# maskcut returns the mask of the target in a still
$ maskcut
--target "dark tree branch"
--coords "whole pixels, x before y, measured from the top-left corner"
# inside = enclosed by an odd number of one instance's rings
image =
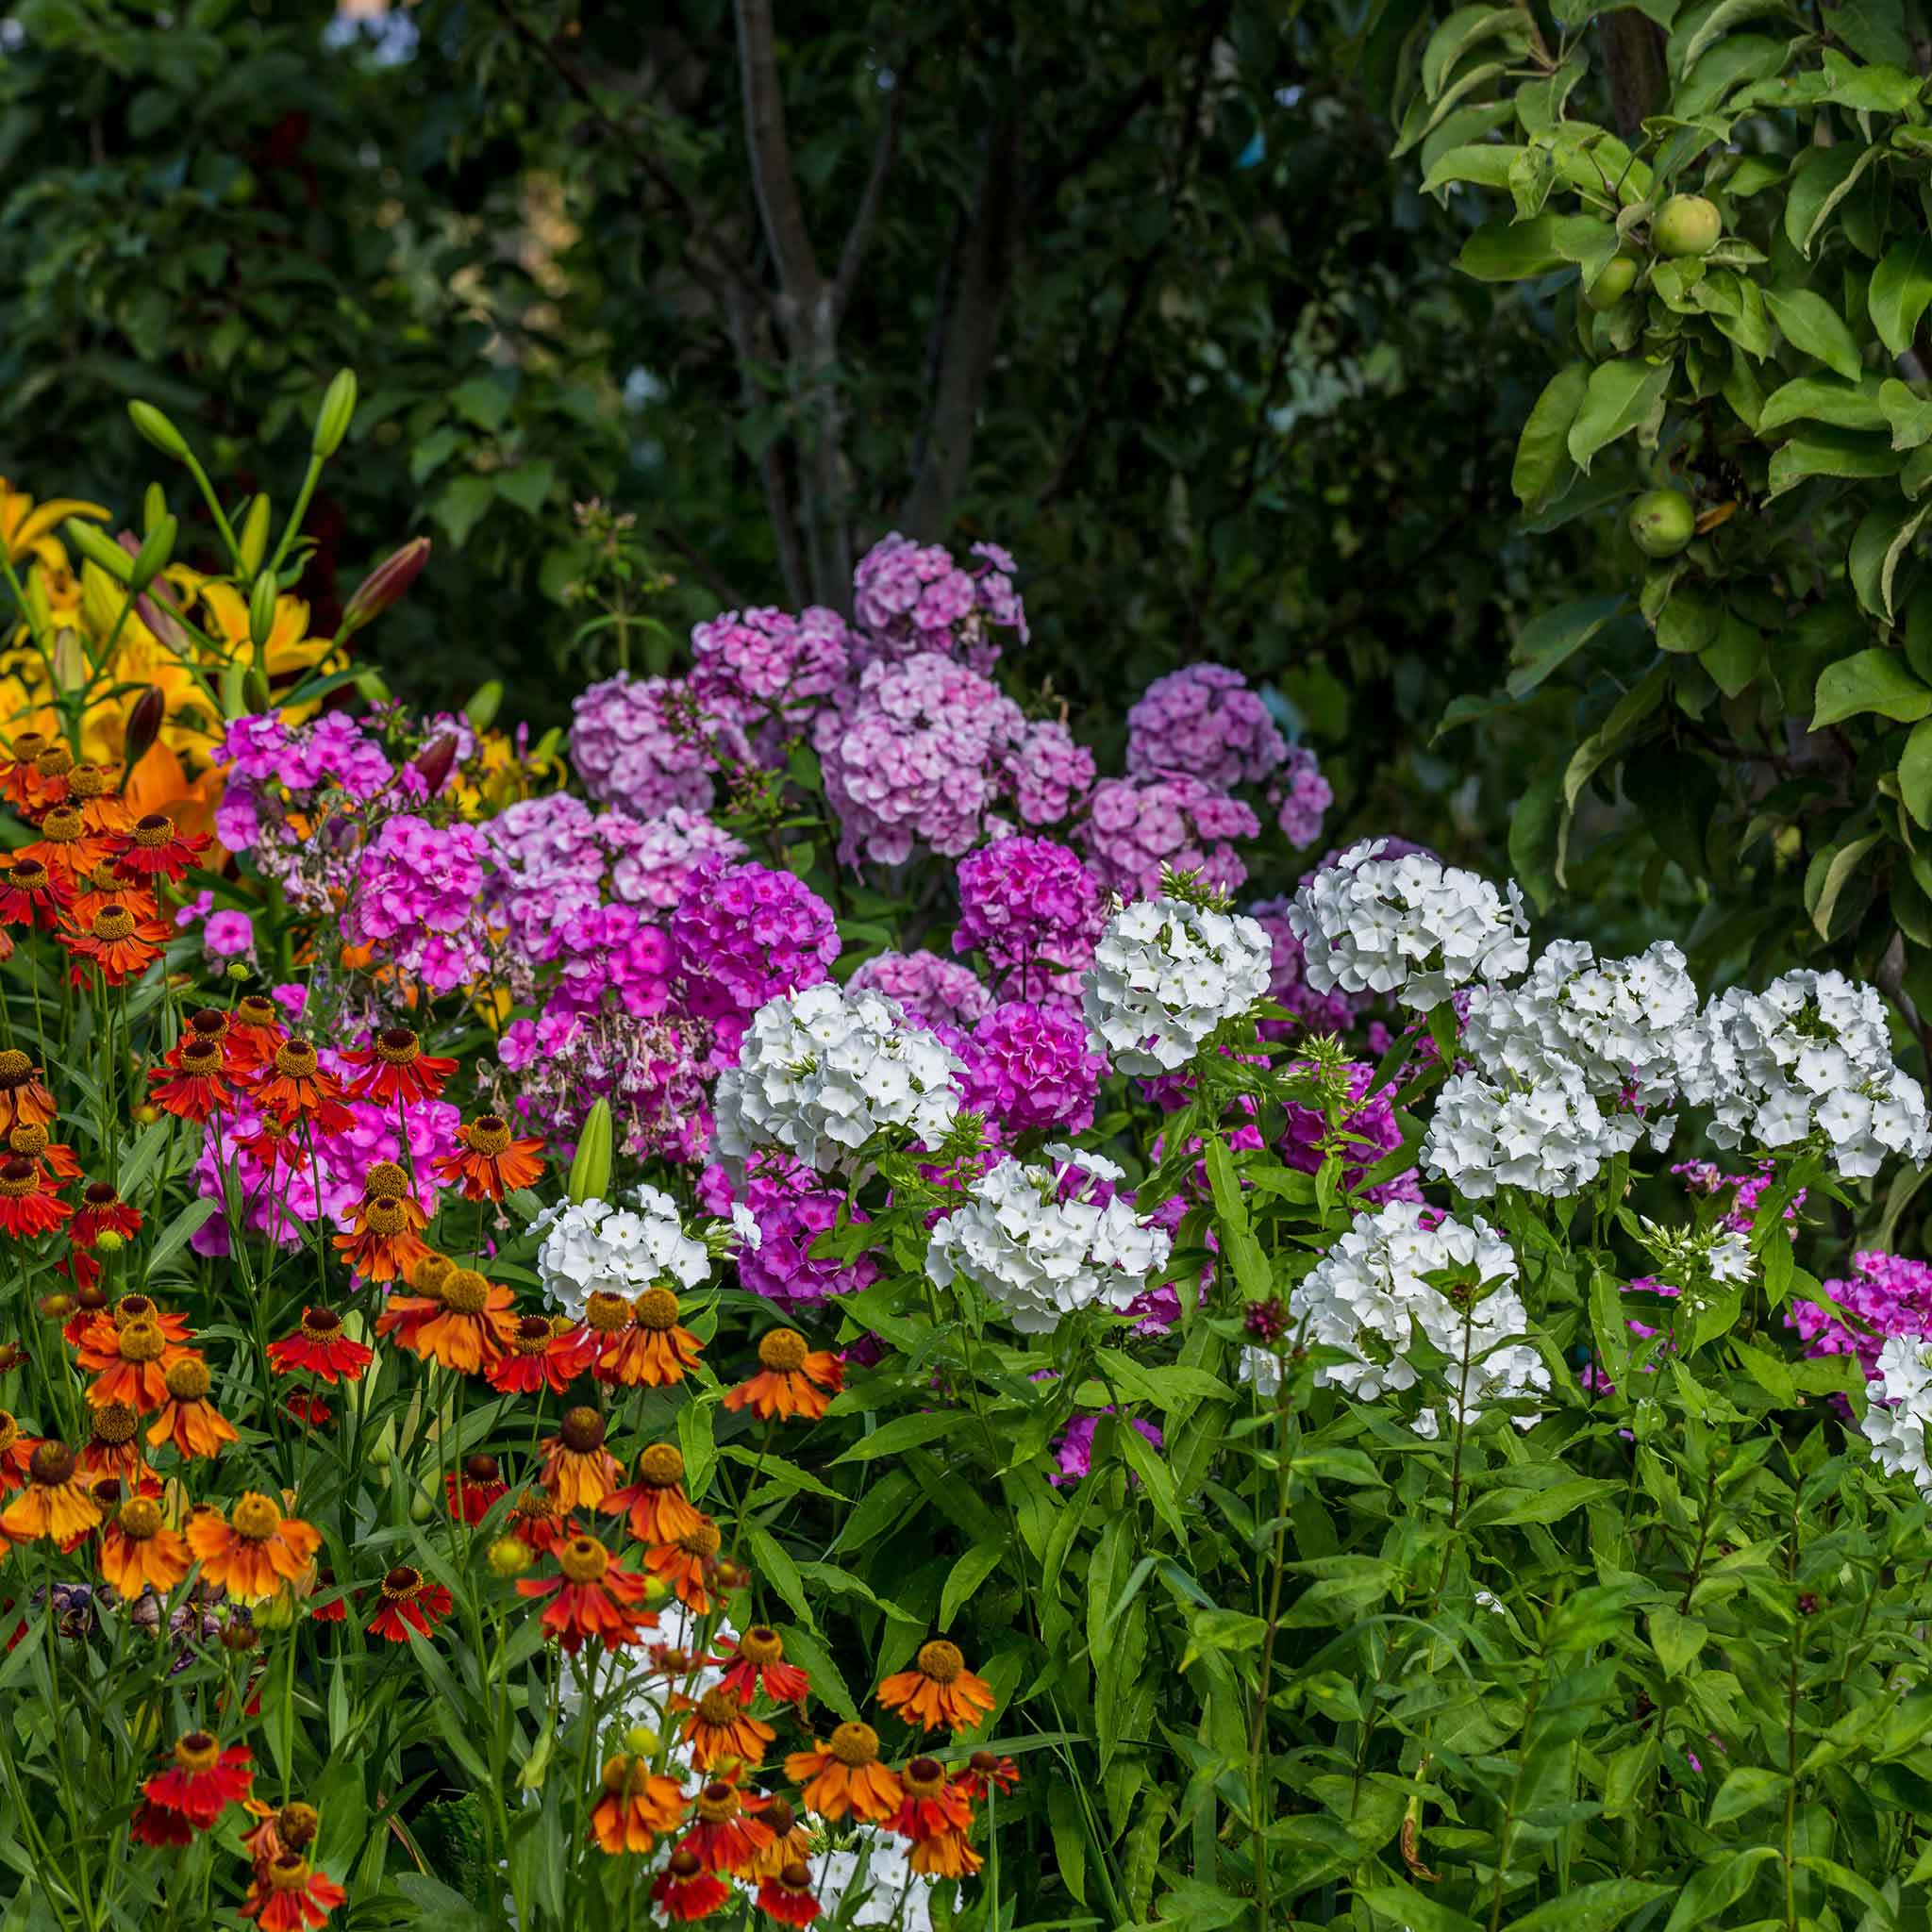
[[[894,163],[915,62],[909,58],[905,68],[897,73],[867,181],[841,251],[834,281],[832,307],[835,320],[842,317],[874,232],[882,205],[884,189]]]
[[[686,231],[687,265],[694,280],[724,307],[730,290],[760,306],[768,299],[748,266],[717,232],[717,223],[707,218],[681,183],[645,145],[605,109],[588,77],[519,13],[511,0],[493,0],[498,12],[521,42],[541,58],[587,108],[603,133],[627,151],[649,180],[663,193]]]
[[[1162,89],[1158,77],[1149,75],[1139,84],[1073,153],[1044,172],[1026,192],[1026,208],[1029,215],[1050,206],[1061,188],[1085,172],[1108,152],[1124,134],[1142,108],[1158,99]]]
[[[1644,119],[1657,110],[1666,98],[1669,85],[1664,35],[1656,23],[1635,8],[1629,8],[1600,16],[1597,22],[1617,132],[1626,141],[1638,132]]]
[[[776,546],[789,601],[796,606],[808,601],[806,564],[800,546],[791,488],[776,438],[765,439],[757,464]],[[753,311],[742,299],[732,297],[725,306],[727,324],[740,374],[741,402],[747,410],[762,400],[755,373],[762,358]]]
[[[764,231],[775,263],[783,299],[801,314],[819,297],[821,280],[800,197],[788,138],[782,91],[778,79],[771,0],[735,0],[744,120],[755,192]]]

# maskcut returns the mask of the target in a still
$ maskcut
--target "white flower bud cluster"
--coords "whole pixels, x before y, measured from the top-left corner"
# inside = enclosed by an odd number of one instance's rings
[[[1052,1332],[1065,1317],[1098,1303],[1124,1311],[1166,1263],[1172,1243],[1167,1232],[1139,1218],[1126,1199],[1097,1200],[1101,1178],[1064,1162],[1052,1168],[1007,1158],[973,1186],[967,1201],[935,1226],[926,1257],[927,1274],[941,1288],[963,1276],[1004,1310],[1017,1331],[1029,1334]]]
[[[674,1199],[647,1184],[635,1190],[632,1208],[595,1198],[580,1204],[566,1200],[545,1209],[531,1224],[543,1237],[535,1258],[543,1292],[562,1311],[581,1321],[591,1292],[605,1291],[633,1297],[657,1285],[693,1290],[708,1278],[712,1261],[708,1243],[687,1232]]]
[[[1902,1155],[1922,1165],[1932,1154],[1924,1091],[1892,1059],[1884,1007],[1875,990],[1834,973],[1801,969],[1784,974],[1759,994],[1733,988],[1711,1001],[1696,1024],[1685,1031],[1684,1098],[1713,1109],[1710,1136],[1720,1147],[1734,1148],[1749,1139],[1774,1150],[1822,1136],[1840,1174],[1858,1179],[1874,1174],[1888,1156]]]
[[[1123,1073],[1156,1076],[1187,1065],[1219,1024],[1244,1012],[1269,992],[1273,942],[1257,921],[1165,896],[1126,905],[1111,916],[1082,981],[1082,1006],[1088,1026]]]
[[[1868,1404],[1861,1426],[1873,1448],[1874,1458],[1888,1475],[1907,1474],[1927,1500],[1932,1500],[1932,1457],[1928,1457],[1927,1426],[1932,1421],[1932,1344],[1919,1337],[1893,1336],[1885,1341],[1877,1357],[1873,1380],[1867,1386]]]
[[[1315,991],[1390,995],[1415,1010],[1426,1012],[1473,979],[1504,981],[1523,973],[1528,962],[1528,924],[1520,890],[1511,880],[1504,896],[1486,879],[1415,851],[1394,859],[1380,858],[1386,841],[1361,842],[1306,879],[1289,908],[1288,920],[1305,953],[1304,977]]]
[[[850,992],[830,982],[773,998],[758,1010],[743,1040],[739,1065],[721,1074],[715,1095],[716,1149],[728,1163],[740,1163],[758,1147],[783,1147],[818,1173],[831,1173],[881,1130],[898,1127],[927,1147],[942,1141],[954,1124],[958,1099],[952,1083],[961,1063],[930,1031],[911,1024],[897,1002],[874,991]]]
[[[1432,1371],[1419,1370],[1410,1354],[1417,1330],[1452,1362],[1441,1374],[1451,1411],[1473,1423],[1488,1403],[1546,1392],[1550,1377],[1539,1353],[1525,1341],[1528,1315],[1517,1289],[1518,1262],[1507,1241],[1480,1218],[1467,1225],[1417,1203],[1397,1201],[1359,1214],[1329,1253],[1290,1291],[1290,1326],[1305,1345],[1340,1348],[1352,1359],[1322,1367],[1318,1378],[1365,1401],[1413,1387]],[[1447,1269],[1474,1278],[1465,1306],[1426,1278]],[[1417,1425],[1426,1435],[1436,1427],[1434,1410],[1426,1410]],[[1261,1386],[1263,1371],[1243,1361],[1242,1374]]]

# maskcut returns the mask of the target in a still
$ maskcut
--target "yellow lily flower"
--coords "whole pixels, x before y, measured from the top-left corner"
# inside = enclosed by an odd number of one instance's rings
[[[32,553],[68,516],[80,516],[103,523],[110,521],[111,513],[104,507],[77,499],[50,499],[37,506],[31,494],[11,488],[5,477],[0,477],[0,538],[5,540],[9,562],[17,563]]]

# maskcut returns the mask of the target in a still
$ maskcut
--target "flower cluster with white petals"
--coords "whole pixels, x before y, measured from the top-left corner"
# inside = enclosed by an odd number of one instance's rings
[[[713,1256],[710,1244],[687,1230],[675,1201],[660,1190],[642,1184],[631,1195],[632,1207],[595,1198],[580,1203],[565,1200],[544,1209],[532,1224],[532,1231],[543,1234],[535,1260],[543,1292],[561,1310],[581,1321],[591,1293],[602,1291],[632,1297],[657,1285],[691,1291],[708,1279]]]
[[[739,1065],[722,1074],[716,1091],[716,1151],[726,1162],[740,1164],[758,1147],[782,1147],[817,1173],[831,1173],[884,1128],[901,1128],[928,1147],[944,1139],[955,1119],[958,1101],[953,1083],[963,1065],[931,1032],[910,1022],[898,1003],[875,991],[854,992],[828,982],[771,999],[757,1010],[742,1041]]]
[[[1305,977],[1316,991],[1391,995],[1416,1011],[1428,1011],[1472,980],[1504,981],[1523,973],[1528,962],[1527,919],[1519,887],[1510,880],[1506,896],[1486,879],[1414,850],[1393,859],[1380,857],[1386,841],[1361,841],[1306,878],[1289,908],[1289,924],[1305,949]]]
[[[941,1879],[913,1871],[909,1844],[882,1827],[855,1821],[851,1846],[813,1853],[809,1865],[813,1887],[826,1922],[854,1927],[889,1926],[895,1932],[932,1932],[931,1900]],[[963,1892],[956,1886],[953,1896],[956,1910]]]
[[[1599,962],[1584,941],[1557,941],[1542,951],[1521,984],[1511,989],[1484,983],[1472,990],[1460,1037],[1461,1047],[1486,1074],[1533,1083],[1554,1065],[1575,1067],[1595,1097],[1623,1096],[1629,1105],[1645,1108],[1668,1106],[1675,1099],[1684,1029],[1697,1018],[1700,998],[1678,946],[1657,941],[1640,955]]]
[[[1893,1336],[1886,1341],[1877,1357],[1874,1378],[1867,1388],[1868,1404],[1861,1426],[1879,1466],[1888,1475],[1907,1474],[1927,1500],[1932,1500],[1932,1456],[1928,1456],[1927,1428],[1932,1420],[1932,1343],[1917,1336]]]
[[[1321,1367],[1317,1378],[1367,1401],[1413,1387],[1435,1372],[1418,1368],[1410,1354],[1417,1330],[1451,1363],[1441,1374],[1451,1411],[1473,1423],[1488,1403],[1534,1397],[1551,1386],[1541,1357],[1527,1341],[1528,1315],[1517,1289],[1518,1261],[1504,1236],[1479,1218],[1468,1225],[1415,1202],[1395,1201],[1358,1215],[1326,1256],[1291,1290],[1289,1325],[1306,1344],[1343,1350],[1349,1359]],[[1259,1362],[1243,1365],[1243,1374],[1261,1388],[1265,1372]],[[1453,1272],[1458,1283],[1448,1291],[1429,1278]],[[1427,1410],[1417,1424],[1423,1434],[1434,1433],[1435,1414]]]
[[[1425,1174],[1450,1182],[1468,1199],[1489,1198],[1504,1184],[1557,1198],[1572,1196],[1591,1183],[1608,1158],[1634,1147],[1644,1127],[1635,1116],[1604,1111],[1577,1068],[1564,1061],[1552,1060],[1526,1086],[1504,1085],[1469,1071],[1451,1075],[1440,1091],[1420,1157]]]
[[[1127,905],[1111,916],[1082,980],[1082,1008],[1088,1024],[1121,1072],[1150,1076],[1178,1069],[1193,1058],[1217,1026],[1247,1010],[1269,992],[1273,941],[1258,922],[1164,896]]]
[[[1873,1175],[1889,1155],[1902,1155],[1922,1165],[1932,1154],[1924,1091],[1893,1062],[1884,1007],[1875,989],[1833,973],[1801,969],[1784,974],[1759,994],[1734,988],[1712,1000],[1697,1023],[1685,1031],[1684,1098],[1712,1108],[1711,1140],[1728,1149],[1750,1140],[1774,1150],[1822,1136],[1840,1174],[1855,1179]]]
[[[1001,1307],[1020,1333],[1050,1333],[1068,1316],[1098,1303],[1123,1312],[1165,1265],[1172,1246],[1167,1232],[1137,1216],[1128,1201],[1117,1194],[1097,1198],[1120,1173],[1098,1169],[1097,1158],[1057,1146],[1046,1151],[1057,1162],[1051,1167],[1005,1158],[972,1186],[966,1202],[936,1224],[926,1257],[927,1274],[941,1288],[965,1277]]]

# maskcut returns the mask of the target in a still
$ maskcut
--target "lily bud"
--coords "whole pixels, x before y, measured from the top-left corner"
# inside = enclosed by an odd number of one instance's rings
[[[264,572],[255,579],[249,601],[249,624],[251,640],[258,651],[267,644],[275,625],[279,586],[274,574]]]
[[[407,591],[427,561],[431,548],[430,539],[420,537],[409,541],[375,569],[353,592],[346,605],[339,629],[339,637],[345,638],[395,604]]]
[[[189,444],[167,416],[151,404],[135,399],[127,404],[129,418],[139,433],[154,446],[176,460],[186,460],[190,454]]]
[[[158,738],[164,720],[166,705],[165,695],[159,688],[150,685],[137,697],[128,711],[124,744],[125,757],[129,764],[139,761],[152,746]]]
[[[145,491],[143,500],[143,529],[151,534],[164,515],[168,514],[165,493],[158,483],[150,483]]]
[[[434,797],[443,787],[455,764],[458,746],[454,734],[443,733],[424,749],[413,761],[413,767],[423,780],[428,795]]]
[[[317,416],[311,446],[313,456],[325,459],[336,452],[347,433],[358,400],[357,379],[352,370],[345,369],[339,372],[331,381]]]
[[[272,694],[267,675],[259,665],[250,665],[245,669],[243,680],[243,695],[251,712],[258,715],[269,711],[272,702]]]
[[[134,559],[125,549],[92,525],[74,518],[64,519],[63,528],[68,541],[83,557],[125,583],[129,582],[133,575]]]
[[[614,1137],[611,1109],[607,1097],[600,1097],[587,1115],[579,1130],[578,1142],[566,1181],[566,1193],[571,1202],[580,1205],[604,1196],[609,1181],[612,1164]]]
[[[53,676],[57,688],[64,692],[80,691],[90,682],[92,673],[79,632],[70,627],[62,627],[57,634],[51,657]]]
[[[165,513],[149,531],[134,560],[130,585],[137,592],[142,591],[164,570],[171,559],[178,529],[177,519]]]
[[[239,539],[239,545],[242,566],[250,573],[258,572],[266,554],[271,512],[270,500],[266,494],[258,492],[254,497],[247,511]]]
[[[478,688],[464,706],[464,715],[474,729],[480,733],[488,729],[498,713],[504,694],[504,686],[500,680],[491,679]]]

